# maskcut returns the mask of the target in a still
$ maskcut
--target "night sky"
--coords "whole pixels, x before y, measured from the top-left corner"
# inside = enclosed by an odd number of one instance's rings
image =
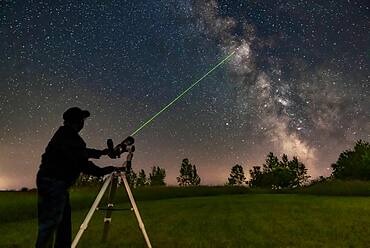
[[[232,166],[239,162],[247,173],[251,167],[262,164],[268,152],[298,156],[306,165],[312,177],[330,174],[330,166],[344,149],[350,149],[358,139],[370,140],[370,13],[368,1],[305,1],[301,0],[275,1],[156,0],[146,1],[5,1],[0,2],[0,189],[18,189],[23,186],[33,187],[41,156],[49,140],[62,122],[62,114],[69,107],[78,106],[92,112],[81,134],[89,147],[104,148],[107,137],[119,142],[131,133],[228,54],[236,50],[235,55],[224,65],[205,79],[187,95],[135,136],[137,149],[133,162],[134,170],[145,169],[148,174],[150,166],[156,165],[166,168],[168,184],[175,184],[182,158],[187,158],[197,166],[203,184],[224,184]],[[123,161],[96,160],[97,165],[119,165]]]

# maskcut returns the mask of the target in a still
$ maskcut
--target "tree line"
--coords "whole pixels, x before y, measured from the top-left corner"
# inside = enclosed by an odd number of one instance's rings
[[[149,186],[162,186],[166,185],[165,181],[166,173],[165,169],[158,166],[152,167],[148,177],[147,177],[145,172],[142,168],[137,175],[130,166],[126,172],[126,177],[130,186],[136,187]],[[184,186],[199,185],[201,180],[197,172],[196,166],[190,163],[189,159],[185,158],[182,162],[180,169],[179,175],[177,179],[179,186]]]
[[[261,166],[255,166],[249,171],[250,175],[250,180],[246,181],[244,174],[243,167],[239,165],[235,165],[231,170],[230,176],[228,179],[228,185],[241,185],[245,184],[251,187],[265,187],[274,189],[289,188],[294,188],[299,187],[307,183],[310,176],[307,175],[307,167],[295,157],[291,160],[289,160],[287,155],[283,154],[280,161],[271,151],[267,156],[265,163]],[[331,175],[326,178],[322,176],[318,179],[311,181],[314,182],[340,179],[341,180],[370,180],[370,144],[362,140],[358,140],[355,144],[353,149],[346,150],[341,153],[340,154],[336,162],[331,165],[332,171]]]
[[[247,180],[242,166],[238,164],[234,165],[230,170],[230,174],[225,185],[236,186],[261,187],[274,189],[293,188],[299,187],[307,183],[310,177],[307,174],[307,167],[295,156],[290,160],[286,154],[283,154],[280,159],[271,152],[267,156],[262,166],[254,166],[249,171],[249,180]],[[319,180],[336,179],[344,180],[349,179],[370,180],[370,144],[359,139],[352,150],[347,150],[341,153],[336,163],[332,164],[332,173],[328,178],[320,177]],[[136,174],[131,166],[127,168],[126,173],[127,179],[131,187],[156,186],[165,186],[166,170],[158,166],[153,166],[150,170],[149,175],[142,169]],[[176,178],[179,186],[195,186],[200,185],[201,179],[198,173],[196,165],[191,164],[188,158],[183,158],[180,168],[179,174]],[[97,182],[101,182],[103,178],[97,178],[90,176],[81,176],[77,184],[80,185],[89,185]]]

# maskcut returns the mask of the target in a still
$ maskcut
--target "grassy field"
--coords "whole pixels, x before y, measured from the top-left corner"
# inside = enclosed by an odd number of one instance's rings
[[[260,194],[264,191],[252,191],[245,188],[231,187],[202,187],[198,188],[152,188],[135,191],[135,193],[142,216],[153,247],[370,247],[370,198],[366,197],[338,196],[324,196],[323,190],[314,192],[320,192],[321,196],[307,194],[307,190],[298,194]],[[35,217],[36,196],[34,192],[0,192],[0,231],[1,235],[0,247],[33,247],[36,236],[37,223]],[[129,211],[114,212],[108,243],[101,244],[104,212],[97,212],[81,241],[79,247],[146,247],[138,227],[133,212]],[[97,189],[81,189],[71,191],[71,196],[73,208],[73,228],[76,233],[90,205],[94,199]],[[125,195],[121,192],[117,196],[119,202],[118,207],[128,207]]]

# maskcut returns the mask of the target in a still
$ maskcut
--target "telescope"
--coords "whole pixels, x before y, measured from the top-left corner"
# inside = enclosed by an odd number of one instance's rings
[[[118,145],[114,146],[112,139],[108,139],[107,142],[108,152],[108,156],[113,159],[120,158],[120,155],[125,152],[127,152],[131,153],[135,151],[135,146],[133,146],[134,142],[135,142],[133,137],[129,136],[120,143]]]

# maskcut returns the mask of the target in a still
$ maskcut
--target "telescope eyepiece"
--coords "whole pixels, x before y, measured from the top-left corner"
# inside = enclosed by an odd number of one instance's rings
[[[113,142],[112,139],[108,139],[107,142],[107,146],[109,150],[113,150],[114,148]]]
[[[133,137],[129,136],[121,143],[127,146],[133,145],[135,141]]]
[[[132,153],[133,152],[135,151],[135,147],[133,144],[132,146],[128,146],[127,149],[127,151]]]

